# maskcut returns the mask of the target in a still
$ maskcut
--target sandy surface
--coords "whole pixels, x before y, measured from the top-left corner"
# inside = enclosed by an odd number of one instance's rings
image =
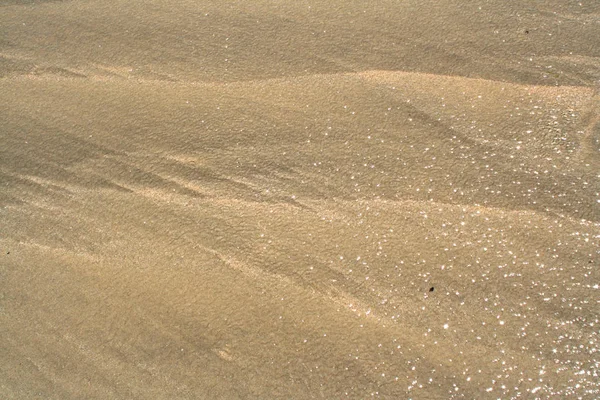
[[[600,270],[600,5],[594,1],[328,1],[75,0],[71,1],[4,0],[0,4],[0,397],[4,399],[300,399],[598,398],[600,394]]]

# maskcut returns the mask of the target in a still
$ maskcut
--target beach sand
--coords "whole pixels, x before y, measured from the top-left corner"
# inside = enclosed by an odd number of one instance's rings
[[[592,1],[415,1],[308,0],[304,1],[88,0],[59,1],[5,0],[0,5],[0,393],[2,399],[299,399],[599,398],[600,253],[600,4]]]

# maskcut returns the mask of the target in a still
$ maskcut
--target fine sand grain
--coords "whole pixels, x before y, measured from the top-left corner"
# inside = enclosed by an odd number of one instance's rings
[[[599,398],[600,355],[600,6],[597,1],[574,1],[342,0],[270,1],[140,0],[0,1],[0,399],[396,399]]]

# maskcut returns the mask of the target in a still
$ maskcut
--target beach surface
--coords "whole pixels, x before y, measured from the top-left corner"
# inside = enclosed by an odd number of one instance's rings
[[[230,1],[164,0],[5,0],[0,3],[0,397],[4,399],[552,399],[600,398],[600,4],[596,2],[535,1],[381,0]]]

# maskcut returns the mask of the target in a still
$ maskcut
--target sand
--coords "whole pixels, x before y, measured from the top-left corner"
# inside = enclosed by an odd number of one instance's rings
[[[6,0],[0,4],[0,398],[9,399],[302,399],[599,398],[600,270],[600,6],[597,2],[531,1],[301,1],[84,0],[62,1]]]

